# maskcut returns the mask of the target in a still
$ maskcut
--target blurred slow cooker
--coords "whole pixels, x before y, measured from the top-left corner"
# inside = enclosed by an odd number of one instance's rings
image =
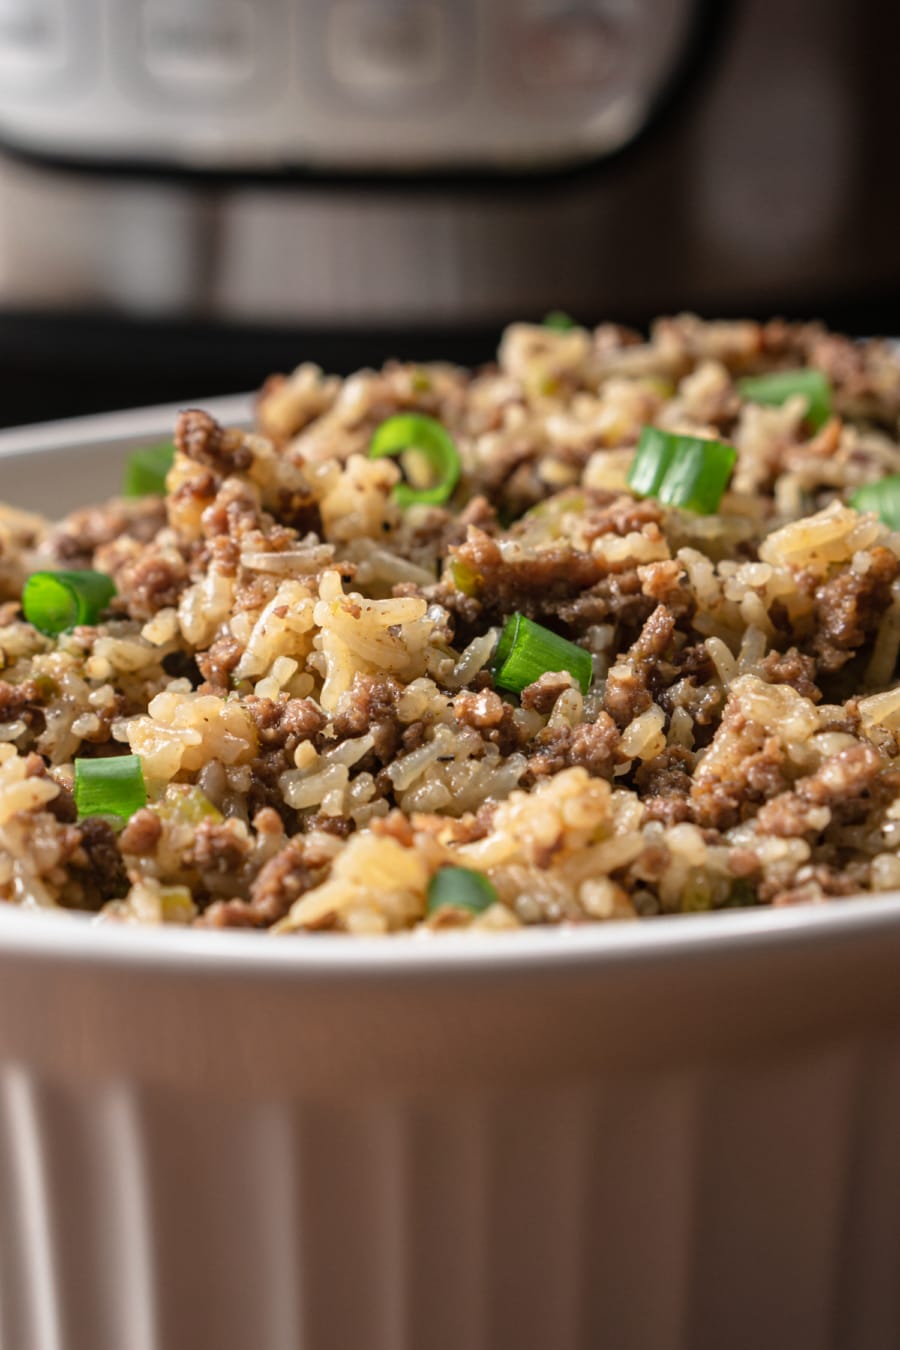
[[[658,312],[689,306],[710,313],[814,313],[857,331],[900,327],[900,198],[889,171],[900,128],[892,64],[900,34],[900,12],[891,0],[782,0],[775,14],[767,0],[180,0],[0,0],[0,266],[0,354],[11,377],[1,417],[7,422],[240,388],[305,354],[341,370],[393,354],[479,359],[490,356],[498,324],[560,306],[589,321],[605,316],[642,323]]]

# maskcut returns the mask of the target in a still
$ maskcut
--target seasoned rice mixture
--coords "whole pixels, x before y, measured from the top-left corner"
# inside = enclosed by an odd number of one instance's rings
[[[900,887],[900,533],[847,503],[859,487],[900,472],[900,360],[886,343],[856,343],[812,325],[709,323],[688,316],[658,321],[648,342],[623,329],[513,325],[503,336],[496,365],[474,373],[447,365],[392,365],[339,380],[308,364],[269,380],[258,400],[255,432],[223,428],[201,410],[179,416],[166,497],[119,498],[55,523],[0,508],[0,899],[24,905],[89,910],[108,920],[362,934],[409,930],[591,922],[750,905],[789,905]],[[645,426],[729,444],[737,456],[719,507],[706,515],[630,491],[627,478]],[[445,505],[398,501],[397,484],[416,479],[412,459],[369,455],[373,435],[390,417],[410,410],[436,420],[455,444],[460,478]],[[49,637],[23,618],[22,587],[31,572],[91,568],[112,578],[116,593],[95,622]],[[497,639],[510,616],[522,615],[588,653],[589,685],[551,664],[517,692],[497,685]],[[78,811],[75,761],[137,755],[147,803],[129,814]],[[803,390],[766,403],[747,396],[744,377],[807,368],[825,376],[831,412],[816,418]],[[465,868],[463,888],[434,888],[449,868]]]

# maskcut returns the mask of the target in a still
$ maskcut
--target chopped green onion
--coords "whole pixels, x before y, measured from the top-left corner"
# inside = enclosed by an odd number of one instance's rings
[[[653,426],[644,426],[628,476],[629,487],[638,495],[655,497],[663,503],[702,514],[713,514],[718,508],[736,459],[736,451],[724,442],[665,432]]]
[[[895,474],[887,476],[876,482],[866,484],[857,489],[849,498],[850,505],[860,512],[875,512],[880,520],[892,530],[900,530],[900,475]]]
[[[22,596],[22,607],[26,620],[43,633],[53,636],[82,624],[94,625],[116,592],[112,579],[104,573],[92,570],[51,572],[47,571],[32,573],[26,581]]]
[[[75,760],[74,797],[79,818],[100,815],[115,815],[127,820],[138,810],[146,805],[147,797],[140,758],[134,754],[101,758],[79,758]]]
[[[481,873],[468,868],[447,866],[438,871],[431,880],[428,888],[427,899],[428,912],[433,913],[443,907],[464,908],[476,913],[483,911],[498,900],[497,892],[488,878]]]
[[[536,623],[519,613],[515,613],[508,619],[500,637],[493,659],[494,682],[497,687],[518,694],[545,673],[567,671],[574,677],[585,695],[590,687],[593,671],[592,658],[586,650]]]
[[[141,497],[151,495],[165,495],[167,475],[173,464],[175,455],[175,446],[171,441],[141,448],[131,454],[126,463],[123,478],[123,494],[128,497]]]
[[[565,312],[558,310],[554,310],[547,314],[542,321],[543,327],[558,331],[567,331],[577,327],[576,322]]]
[[[789,371],[779,371],[763,375],[744,378],[738,381],[738,389],[741,395],[750,402],[776,406],[782,405],[792,396],[800,394],[806,398],[807,406],[806,419],[815,430],[819,430],[830,418],[832,407],[832,390],[826,375],[818,369],[807,368]]]
[[[415,413],[403,413],[392,416],[380,424],[373,435],[369,449],[369,458],[410,456],[411,459],[420,456],[426,461],[432,481],[429,486],[400,482],[394,489],[394,496],[399,505],[406,507],[415,504],[441,504],[450,497],[459,479],[461,467],[459,453],[453,440],[439,421],[427,415]]]

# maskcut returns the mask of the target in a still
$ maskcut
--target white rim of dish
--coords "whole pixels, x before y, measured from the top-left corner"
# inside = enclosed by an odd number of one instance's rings
[[[358,937],[334,933],[299,933],[277,937],[265,931],[234,931],[98,922],[90,915],[56,910],[38,911],[0,903],[0,952],[67,963],[72,961],[207,974],[335,975],[414,976],[419,972],[457,974],[466,970],[512,971],[533,968],[650,964],[673,958],[692,959],[755,953],[841,942],[851,935],[876,940],[881,933],[895,933],[900,925],[900,892],[779,909],[764,907],[703,914],[680,914],[644,919],[526,928],[517,931],[436,933],[419,931],[379,937]]]
[[[256,394],[244,393],[230,396],[196,400],[32,424],[0,430],[0,457],[29,453],[37,454],[73,447],[119,443],[124,447],[140,438],[170,436],[179,413],[187,408],[202,408],[221,421],[234,425],[248,423],[252,418]]]
[[[702,956],[712,947],[764,948],[832,941],[853,932],[875,936],[900,924],[900,891],[780,909],[763,906],[710,913],[659,916],[648,920],[615,921],[528,928],[506,932],[403,933],[377,938],[332,934],[294,934],[276,938],[264,931],[239,932],[95,922],[93,916],[56,910],[41,911],[0,903],[0,950],[30,956],[221,973],[229,970],[314,975],[318,972],[395,974],[431,971],[589,963],[606,965],[664,958],[669,954]],[[0,457],[102,445],[127,447],[140,438],[169,435],[176,416],[184,407],[202,407],[223,422],[243,424],[251,418],[254,394],[240,394],[48,422],[0,431]]]

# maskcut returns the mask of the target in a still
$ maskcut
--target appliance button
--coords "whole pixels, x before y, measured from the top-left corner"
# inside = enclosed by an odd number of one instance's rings
[[[623,54],[620,28],[610,16],[587,12],[580,6],[543,17],[535,17],[518,24],[514,42],[520,81],[528,88],[547,95],[578,96],[597,93],[599,87],[615,73]]]
[[[0,74],[16,76],[41,76],[59,69],[67,63],[64,21],[60,0],[0,0]]]
[[[440,82],[447,64],[447,43],[446,14],[438,4],[372,4],[370,0],[341,0],[332,7],[328,22],[327,49],[329,66],[334,80],[348,92],[377,98],[405,97],[430,88]]]
[[[178,0],[145,0],[141,13],[140,47],[144,68],[157,82],[205,91],[230,89],[245,82],[253,73],[255,61],[253,13],[250,5],[241,0],[222,0],[217,4],[190,5]]]

